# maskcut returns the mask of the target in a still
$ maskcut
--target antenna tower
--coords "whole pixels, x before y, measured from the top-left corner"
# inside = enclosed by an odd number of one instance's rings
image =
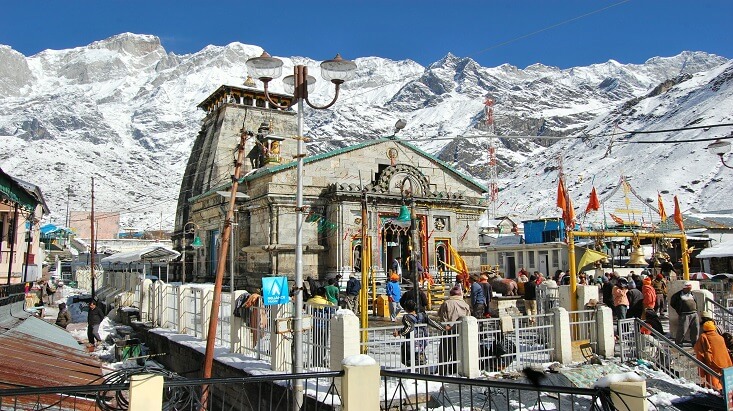
[[[488,149],[489,169],[488,218],[493,220],[496,216],[496,211],[498,200],[498,178],[496,156],[494,117],[494,100],[488,95],[484,102],[484,116],[485,114],[484,128],[488,135]]]

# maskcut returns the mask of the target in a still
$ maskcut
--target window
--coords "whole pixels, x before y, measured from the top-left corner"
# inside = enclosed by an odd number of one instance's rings
[[[552,250],[552,264],[553,268],[559,268],[560,266],[560,259],[559,250]]]
[[[528,266],[533,268],[536,267],[535,264],[535,251],[529,251],[527,252],[528,260]]]
[[[520,268],[524,267],[524,252],[520,252],[517,252],[517,260],[518,268]]]

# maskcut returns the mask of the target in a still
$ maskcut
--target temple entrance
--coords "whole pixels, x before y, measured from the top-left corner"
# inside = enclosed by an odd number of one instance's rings
[[[391,216],[380,216],[382,223],[380,231],[379,253],[381,266],[387,276],[390,272],[393,262],[398,256],[401,257],[401,264],[403,276],[409,273],[409,263],[411,235],[410,226],[404,227],[398,224],[394,224],[390,221],[395,218]],[[420,233],[418,238],[419,244],[415,246],[421,251],[420,265],[427,270],[429,266],[428,250],[426,248],[427,241],[425,230],[420,229],[424,224],[425,216],[418,216],[416,220],[416,229]]]
[[[408,269],[406,263],[406,259],[409,255],[409,246],[410,242],[409,233],[409,228],[404,228],[387,222],[382,229],[382,238],[380,254],[382,257],[382,266],[388,274],[392,269],[393,262],[397,257],[401,257],[402,273],[407,273]]]

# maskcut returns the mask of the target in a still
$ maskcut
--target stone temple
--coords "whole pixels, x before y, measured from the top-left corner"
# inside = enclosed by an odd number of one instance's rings
[[[304,158],[303,195],[305,222],[303,228],[303,276],[322,279],[361,271],[363,247],[368,247],[372,272],[378,277],[387,274],[394,258],[401,255],[405,273],[412,254],[433,275],[454,264],[451,246],[464,259],[470,270],[478,270],[480,262],[477,221],[484,210],[486,187],[415,146],[394,136],[362,141],[358,144]],[[213,281],[217,264],[217,247],[225,219],[240,133],[249,133],[244,148],[247,156],[240,179],[232,238],[233,250],[227,254],[225,285],[233,267],[235,288],[260,286],[262,276],[294,276],[296,232],[296,173],[297,117],[294,111],[271,107],[262,91],[247,83],[244,87],[222,86],[197,106],[206,112],[187,164],[178,198],[174,247],[184,252],[182,260],[172,268],[173,279],[189,282]],[[366,193],[367,236],[362,237],[362,196]],[[292,102],[293,96],[270,93],[271,97],[284,106]],[[414,213],[413,229],[410,225],[409,211]],[[318,141],[307,141],[310,146],[318,146]]]

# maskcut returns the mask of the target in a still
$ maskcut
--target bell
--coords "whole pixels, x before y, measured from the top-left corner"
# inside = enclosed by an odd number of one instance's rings
[[[644,267],[649,266],[645,258],[644,253],[642,247],[635,247],[633,251],[631,252],[627,266],[636,267]]]
[[[400,213],[398,217],[390,221],[394,224],[401,227],[410,227],[412,219],[411,218],[411,214],[410,210],[406,205],[402,205],[400,209]]]

